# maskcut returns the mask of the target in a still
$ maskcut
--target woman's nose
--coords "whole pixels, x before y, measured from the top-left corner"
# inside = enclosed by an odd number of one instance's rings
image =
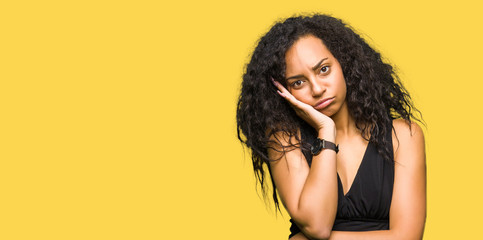
[[[312,81],[312,95],[315,97],[321,96],[325,91],[326,89],[324,85],[316,80],[314,81]]]

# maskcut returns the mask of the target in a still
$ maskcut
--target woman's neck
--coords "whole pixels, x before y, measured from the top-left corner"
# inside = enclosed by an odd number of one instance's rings
[[[350,116],[348,109],[347,104],[345,101],[344,103],[341,107],[338,112],[331,116],[331,117],[335,124],[336,128],[336,135],[338,139],[346,139],[347,137],[351,137],[355,135],[356,134],[360,135],[361,134],[359,130],[358,130],[356,126],[355,121],[351,115]]]

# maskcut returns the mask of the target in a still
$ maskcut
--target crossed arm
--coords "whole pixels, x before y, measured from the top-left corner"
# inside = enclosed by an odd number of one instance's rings
[[[423,133],[421,129],[417,124],[413,123],[410,129],[408,124],[403,120],[394,120],[393,124],[395,129],[396,135],[393,131],[393,139],[395,166],[395,173],[393,194],[390,212],[390,226],[388,230],[356,232],[342,231],[331,231],[328,239],[335,240],[353,239],[358,240],[369,239],[373,240],[382,239],[422,239],[426,216],[426,177],[425,146]],[[319,239],[327,239],[327,236],[319,236],[303,231],[290,239],[292,240]]]

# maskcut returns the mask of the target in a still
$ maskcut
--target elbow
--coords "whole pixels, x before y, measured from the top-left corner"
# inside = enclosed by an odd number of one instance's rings
[[[302,215],[297,215],[291,216],[295,221],[299,223],[299,227],[305,235],[309,237],[310,239],[323,240],[329,239],[330,235],[331,235],[334,222],[335,218],[336,210],[332,211],[321,211],[325,213],[318,215],[313,213],[313,211],[308,214],[303,215],[305,217],[301,217]]]
[[[303,232],[305,233],[313,239],[320,240],[325,240],[329,239],[331,232],[331,228],[327,226],[316,227],[312,226],[308,226],[306,227],[305,227]]]

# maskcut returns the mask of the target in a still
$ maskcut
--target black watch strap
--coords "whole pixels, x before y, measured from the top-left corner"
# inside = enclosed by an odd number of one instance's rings
[[[318,155],[322,150],[323,149],[329,149],[334,150],[337,154],[339,150],[339,146],[332,142],[328,141],[324,139],[317,138],[315,142],[311,148],[311,153],[314,155]]]

